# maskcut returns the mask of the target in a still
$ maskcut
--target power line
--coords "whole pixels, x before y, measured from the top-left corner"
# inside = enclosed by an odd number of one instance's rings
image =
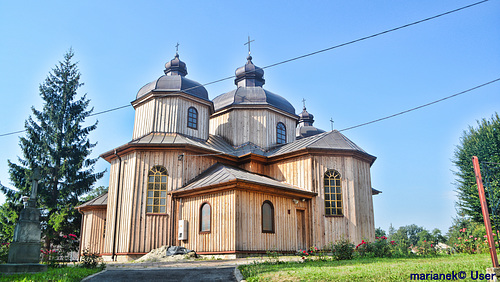
[[[437,103],[466,93],[477,89],[493,83],[499,81],[500,81],[500,78],[497,78],[497,79],[487,82],[469,89],[463,91],[443,98],[429,103],[412,108],[401,112],[384,117],[357,125],[340,130],[338,131],[345,131],[359,127],[374,123],[391,118],[419,109],[432,105]]]
[[[0,137],[11,135],[24,132],[27,130],[19,130],[21,131],[17,131],[4,134],[1,134]]]
[[[466,9],[486,2],[491,0],[484,0],[468,5],[446,12],[430,17],[397,27],[380,32],[340,44],[323,49],[306,54],[282,61],[262,67],[264,69],[273,67],[290,62],[314,55],[349,45],[372,38],[408,27],[431,20]],[[237,77],[234,75],[227,77],[203,84],[185,89],[183,92],[191,90],[220,82],[231,79]],[[128,107],[132,105],[128,104],[114,108],[89,115],[89,117],[94,116]],[[22,130],[13,132],[2,134],[0,136],[1,137],[15,134],[24,132],[27,130]],[[181,91],[176,93],[182,93]],[[351,129],[349,128],[344,130]]]
[[[276,63],[263,67],[263,69],[272,67],[293,61],[314,55],[348,45],[362,41],[372,38],[401,29],[405,28],[437,18],[453,13],[475,6],[484,3],[490,0],[484,0],[443,13],[430,17],[420,20],[407,24],[367,36],[337,45],[320,50],[316,51],[303,55],[293,58]]]

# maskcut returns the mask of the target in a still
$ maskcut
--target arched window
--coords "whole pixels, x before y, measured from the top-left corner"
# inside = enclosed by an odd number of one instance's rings
[[[198,112],[194,107],[190,107],[188,110],[188,118],[187,125],[188,127],[193,129],[197,129],[198,116]]]
[[[273,233],[275,232],[274,227],[274,208],[272,203],[271,202],[266,200],[262,205],[262,233]]]
[[[342,194],[341,180],[341,176],[339,172],[335,170],[328,170],[324,176],[324,185],[325,207],[325,216],[338,216],[343,215]]]
[[[276,127],[277,144],[285,144],[286,142],[286,129],[285,125],[281,122],[278,122],[277,126]]]
[[[147,203],[146,208],[146,213],[166,213],[166,207],[167,185],[167,170],[162,166],[155,166],[149,171],[148,176]]]
[[[210,203],[203,203],[200,208],[200,233],[207,232],[207,233],[211,231],[211,206],[208,204]]]

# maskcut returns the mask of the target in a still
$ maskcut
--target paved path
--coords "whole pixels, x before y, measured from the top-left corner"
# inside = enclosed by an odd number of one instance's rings
[[[142,281],[146,282],[153,281],[236,281],[234,274],[234,267],[204,268],[181,268],[166,267],[162,268],[143,268],[141,269],[137,268],[131,269],[127,268],[119,269],[110,269],[100,273],[84,282],[90,281],[93,282],[97,281],[101,282],[134,281]]]
[[[239,265],[263,261],[267,258],[253,257],[251,258],[242,258],[226,260],[185,260],[162,262],[123,263],[118,263],[112,262],[107,264],[105,271],[89,278],[84,279],[84,282],[107,281],[141,281],[145,282],[154,281],[236,281],[234,274],[235,268]],[[300,257],[280,257],[281,260],[292,261],[300,260]]]

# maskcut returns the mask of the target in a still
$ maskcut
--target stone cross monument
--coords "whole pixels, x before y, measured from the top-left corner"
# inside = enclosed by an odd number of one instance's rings
[[[39,272],[48,270],[46,265],[39,264],[40,258],[41,243],[40,212],[36,207],[36,201],[38,182],[41,178],[40,171],[37,167],[34,171],[32,178],[32,188],[31,195],[28,200],[28,203],[20,213],[19,220],[15,228],[13,241],[10,245],[7,264],[0,265],[0,271],[12,273],[21,272]]]

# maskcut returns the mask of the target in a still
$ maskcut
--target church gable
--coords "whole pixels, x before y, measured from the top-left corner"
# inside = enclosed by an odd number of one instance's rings
[[[239,189],[253,190],[265,193],[284,195],[291,197],[303,197],[310,198],[317,194],[299,188],[286,183],[280,182],[267,176],[256,174],[234,167],[225,165],[220,163],[216,163],[191,181],[186,185],[172,192],[176,197],[180,197],[191,194],[204,193],[214,188],[219,188]]]

